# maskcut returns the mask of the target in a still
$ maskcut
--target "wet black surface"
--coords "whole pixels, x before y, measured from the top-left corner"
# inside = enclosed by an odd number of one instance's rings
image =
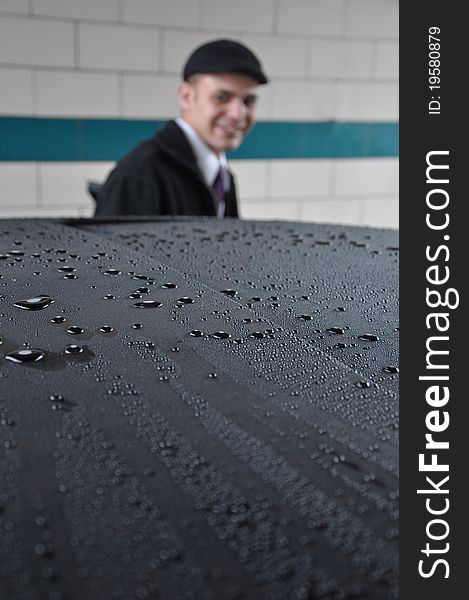
[[[96,223],[41,220],[0,222],[0,599],[153,598],[172,599],[397,599],[398,523],[398,238],[394,231],[300,223],[165,219],[156,222]],[[8,357],[15,354],[29,359],[17,362]],[[38,361],[31,358],[32,351],[44,354]]]

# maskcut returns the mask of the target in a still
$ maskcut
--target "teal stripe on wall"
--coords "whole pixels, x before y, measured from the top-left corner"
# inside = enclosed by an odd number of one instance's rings
[[[163,125],[164,121],[117,119],[90,119],[23,117],[0,117],[0,161],[113,161],[120,158],[141,141],[150,137]],[[399,149],[399,127],[397,123],[355,122],[286,122],[260,121],[247,137],[240,149],[229,154],[231,158],[252,159],[344,158],[397,156]]]

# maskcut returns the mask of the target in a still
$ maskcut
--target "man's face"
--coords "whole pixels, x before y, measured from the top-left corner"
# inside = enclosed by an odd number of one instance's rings
[[[187,121],[217,155],[227,150],[237,149],[244,137],[254,124],[258,83],[254,78],[242,74],[224,73],[215,75],[203,74],[194,76],[190,82],[183,82],[180,87],[179,95],[183,118]]]

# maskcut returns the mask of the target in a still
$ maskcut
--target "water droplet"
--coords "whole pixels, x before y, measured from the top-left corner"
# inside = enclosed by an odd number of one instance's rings
[[[53,323],[65,323],[65,322],[67,319],[66,318],[61,316],[62,315],[56,315],[58,316],[54,317],[50,320],[52,324]]]
[[[336,335],[345,333],[345,331],[343,328],[335,327],[330,327],[332,328],[328,328],[326,331],[332,334],[336,334]]]
[[[335,348],[339,348],[342,349],[347,347],[347,344],[342,342],[338,343],[334,345]]]
[[[165,289],[172,289],[177,288],[177,285],[173,283],[166,283],[161,285],[161,287]]]
[[[226,295],[231,297],[235,297],[237,295],[237,291],[232,289],[225,289],[220,292]]]
[[[17,301],[13,304],[20,308],[28,310],[40,310],[45,308],[53,303],[55,301],[50,297],[45,295],[41,295],[36,297]]]
[[[377,335],[371,334],[366,333],[359,336],[359,339],[366,341],[379,341],[379,337]]]
[[[104,299],[108,300],[116,298],[115,297],[115,296],[111,294],[106,294],[104,297]]]
[[[161,307],[162,303],[158,301],[154,300],[147,300],[139,302],[138,302],[134,304],[135,307],[142,308],[154,308]]]
[[[23,363],[36,362],[44,358],[45,355],[42,351],[34,349],[28,349],[24,350],[20,350],[11,352],[5,355],[5,359],[18,363]]]
[[[134,323],[132,327],[135,329],[142,329],[143,325],[139,323]]]
[[[219,339],[227,339],[231,337],[231,334],[228,333],[223,331],[218,331],[211,334],[210,333],[210,337],[213,337]]]
[[[65,279],[73,280],[71,279],[77,279],[78,277],[77,275],[72,273],[69,273],[64,276]]]
[[[356,386],[360,388],[368,388],[371,386],[370,382],[362,380],[356,383]]]
[[[74,355],[79,354],[83,352],[83,348],[81,346],[75,345],[70,345],[65,348],[65,353],[67,354]]]
[[[258,297],[253,297],[252,296],[251,301],[256,302],[261,302],[262,300],[262,298]]]
[[[194,301],[192,298],[188,297],[182,297],[178,299],[178,303],[185,304],[193,303]]]
[[[114,329],[114,328],[110,326],[102,326],[101,328],[100,326],[100,331],[104,333],[109,333],[115,330]]]
[[[134,299],[139,299],[143,296],[139,293],[135,292],[129,295],[129,298]]]
[[[306,321],[312,320],[312,317],[310,315],[304,314],[302,316],[301,314],[299,318]]]
[[[202,331],[198,330],[194,330],[190,332],[190,335],[194,337],[202,337],[204,335]]]
[[[118,275],[122,272],[120,270],[114,269],[108,269],[104,271],[104,274],[109,275]]]
[[[134,291],[137,293],[144,294],[148,294],[150,291],[151,290],[147,287],[140,287],[136,290]]]
[[[67,266],[63,266],[57,269],[60,272],[68,273],[72,273],[76,271],[76,269],[75,267]]]
[[[213,379],[217,378],[217,373],[209,373],[208,377]]]
[[[67,331],[68,333],[74,335],[80,334],[84,332],[84,329],[80,327],[76,326],[72,326],[67,329]]]
[[[383,371],[389,373],[395,374],[399,373],[399,368],[395,366],[388,366],[383,368]]]
[[[250,334],[250,337],[257,338],[255,339],[260,339],[264,338],[264,333],[260,332],[254,332]]]

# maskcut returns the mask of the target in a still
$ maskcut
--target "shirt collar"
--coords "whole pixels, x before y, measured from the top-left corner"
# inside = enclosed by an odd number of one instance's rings
[[[224,189],[228,190],[230,186],[230,180],[227,160],[224,153],[218,157],[203,140],[193,127],[180,117],[175,119],[175,121],[185,134],[192,148],[199,168],[208,186],[212,186],[218,173],[220,166],[223,167],[223,175]]]

